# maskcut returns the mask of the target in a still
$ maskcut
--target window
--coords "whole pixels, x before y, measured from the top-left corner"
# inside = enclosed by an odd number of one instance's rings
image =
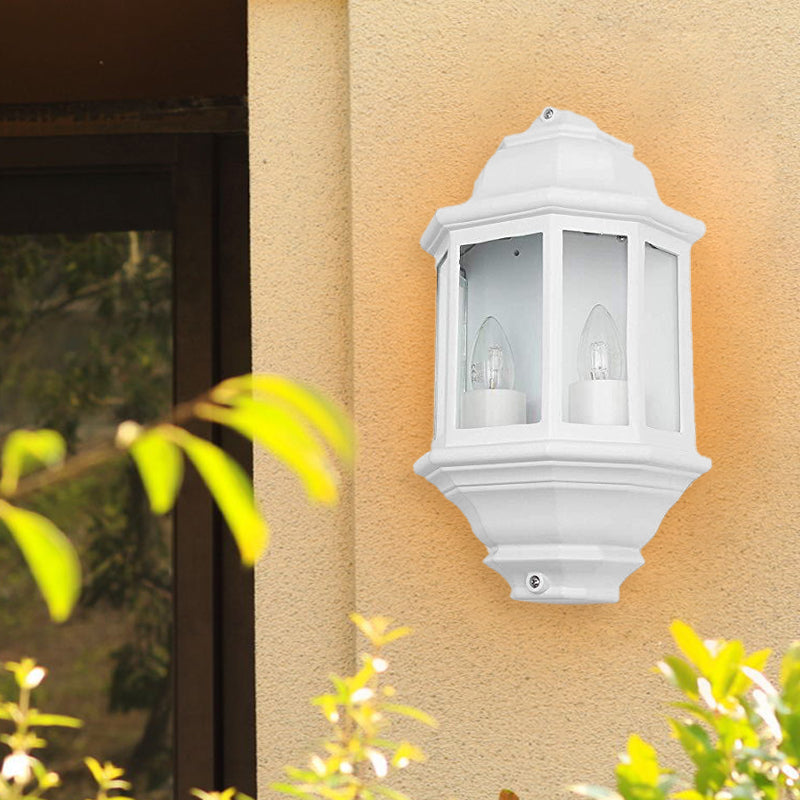
[[[151,134],[6,139],[0,155],[0,432],[22,425],[60,428],[76,451],[126,418],[156,419],[173,403],[192,397],[226,376],[250,371],[246,139],[238,134]],[[135,796],[156,799],[186,795],[191,786],[210,788],[233,784],[254,793],[253,613],[251,576],[241,570],[233,544],[200,481],[190,473],[173,517],[154,521],[128,466],[123,463],[75,484],[65,505],[54,495],[39,498],[81,548],[85,587],[77,614],[63,626],[43,625],[43,607],[27,575],[17,570],[0,595],[0,638],[3,658],[34,654],[52,670],[52,710],[87,718],[86,752],[132,767]],[[205,429],[249,468],[249,445],[231,434]],[[19,556],[5,543],[0,558],[4,572]],[[56,749],[74,744],[66,734],[53,742]],[[67,773],[69,794],[82,790]]]

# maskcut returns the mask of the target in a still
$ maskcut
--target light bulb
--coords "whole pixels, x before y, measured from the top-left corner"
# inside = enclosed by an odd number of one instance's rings
[[[589,313],[581,335],[577,357],[578,376],[582,380],[625,380],[625,361],[624,352],[616,325],[608,310],[601,304],[596,304]]]
[[[489,315],[479,328],[473,347],[470,362],[470,381],[472,390],[499,389],[514,389],[514,364],[510,344],[502,327],[495,317]]]

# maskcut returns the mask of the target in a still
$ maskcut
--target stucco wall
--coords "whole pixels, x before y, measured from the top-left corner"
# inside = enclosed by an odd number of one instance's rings
[[[616,754],[633,729],[665,746],[664,688],[648,669],[669,645],[666,626],[676,616],[696,624],[706,635],[742,636],[750,646],[780,646],[798,634],[798,398],[800,191],[799,7],[787,3],[769,13],[753,2],[586,3],[449,0],[351,0],[348,10],[329,0],[251,0],[250,23],[253,200],[254,328],[257,368],[275,367],[318,382],[352,405],[361,440],[353,496],[335,516],[308,511],[267,489],[267,464],[259,462],[264,501],[273,512],[276,548],[258,574],[260,762],[262,785],[277,776],[283,762],[302,759],[302,737],[323,731],[304,697],[324,687],[327,668],[344,668],[352,643],[340,618],[352,604],[364,613],[386,613],[415,626],[417,634],[395,654],[401,690],[441,720],[440,733],[426,737],[429,765],[408,771],[402,787],[419,797],[487,798],[509,785],[528,798],[557,797],[571,780],[608,781]],[[435,208],[467,199],[477,174],[504,135],[525,129],[546,104],[574,110],[636,147],[636,155],[650,167],[665,202],[705,221],[709,230],[694,250],[693,310],[698,446],[715,466],[684,495],[644,552],[647,563],[624,584],[618,606],[550,607],[511,602],[505,581],[480,563],[485,552],[458,511],[411,469],[428,446],[432,427],[434,269],[417,242]]]
[[[350,316],[350,231],[347,105],[347,30],[344,4],[320,0],[252,4],[249,11],[250,47],[254,53],[249,76],[256,92],[251,107],[251,219],[254,370],[287,373],[314,383],[349,406],[351,393]],[[259,772],[264,781],[279,779],[281,766],[301,752],[319,733],[318,719],[307,703],[331,670],[347,671],[353,664],[353,639],[347,615],[353,608],[352,553],[352,498],[348,486],[340,509],[309,508],[295,479],[258,453],[254,463],[257,489],[274,533],[269,555],[256,569],[256,636]]]

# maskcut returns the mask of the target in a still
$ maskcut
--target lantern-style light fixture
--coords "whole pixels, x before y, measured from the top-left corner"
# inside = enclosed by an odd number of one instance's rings
[[[589,118],[548,107],[526,132],[506,137],[480,174],[468,202],[438,210],[422,238],[422,245],[435,259],[437,277],[435,416],[433,447],[414,467],[462,511],[489,553],[484,561],[510,583],[512,599],[556,603],[617,602],[621,582],[644,562],[640,550],[690,483],[710,468],[710,461],[697,453],[694,424],[690,292],[690,248],[704,234],[704,224],[663,204],[648,169],[633,157],[633,147],[601,131]]]

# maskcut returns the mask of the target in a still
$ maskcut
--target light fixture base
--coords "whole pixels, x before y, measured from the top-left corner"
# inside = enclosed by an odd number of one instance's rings
[[[537,603],[581,604],[618,602],[620,584],[644,562],[640,549],[653,537],[666,513],[695,478],[709,469],[709,459],[636,445],[620,445],[592,453],[592,444],[585,444],[585,458],[577,462],[572,454],[553,447],[521,449],[514,459],[498,460],[491,446],[463,448],[457,453],[444,448],[433,450],[417,462],[415,470],[439,488],[466,516],[475,534],[490,551],[483,562],[503,576],[510,586],[512,599]]]

